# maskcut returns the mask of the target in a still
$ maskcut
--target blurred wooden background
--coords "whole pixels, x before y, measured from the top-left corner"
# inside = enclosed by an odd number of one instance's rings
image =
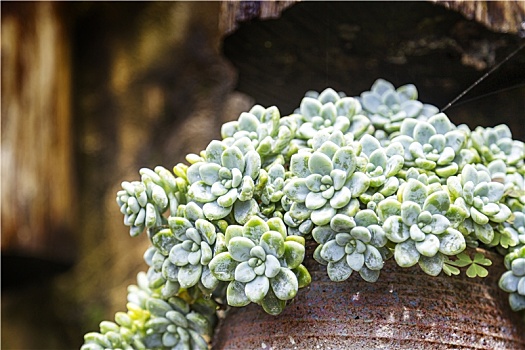
[[[170,169],[188,153],[201,151],[211,139],[219,137],[221,123],[233,119],[256,103],[279,106],[283,114],[292,112],[306,90],[333,87],[352,95],[368,89],[376,78],[383,77],[397,85],[415,83],[423,101],[443,107],[478,78],[523,43],[525,14],[524,1],[490,2],[311,2],[282,1],[272,2],[216,2],[2,2],[1,204],[2,208],[2,349],[62,349],[79,348],[84,332],[98,329],[98,323],[125,307],[126,287],[145,266],[141,257],[147,245],[146,236],[130,239],[114,198],[121,181],[139,179],[138,168],[162,165]],[[507,122],[517,138],[525,140],[525,52],[520,52],[447,111],[453,122],[490,126]]]

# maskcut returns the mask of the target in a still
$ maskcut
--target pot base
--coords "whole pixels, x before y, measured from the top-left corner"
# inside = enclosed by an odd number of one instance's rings
[[[499,277],[504,271],[502,256],[485,253],[493,262],[488,277],[472,279],[464,275],[450,277],[443,274],[436,277],[428,276],[417,267],[399,268],[392,259],[386,263],[377,282],[371,283],[362,280],[358,273],[354,273],[348,280],[338,283],[330,281],[324,267],[308,257],[306,264],[312,276],[312,284],[300,290],[295,298],[279,316],[272,316],[265,313],[260,306],[252,304],[242,308],[231,308],[219,327],[215,336],[213,349],[443,349],[525,349],[525,328],[519,313],[512,312],[508,304],[508,295],[498,288]]]

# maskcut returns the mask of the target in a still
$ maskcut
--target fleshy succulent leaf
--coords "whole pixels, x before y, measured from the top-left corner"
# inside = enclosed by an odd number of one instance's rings
[[[289,269],[281,268],[280,272],[276,276],[270,280],[271,287],[276,297],[281,300],[289,300],[293,298],[297,293],[299,287],[296,275]]]
[[[404,267],[409,267],[414,265],[418,262],[421,255],[417,249],[415,243],[410,240],[400,243],[395,246],[394,255],[396,261],[399,266]]]
[[[213,258],[209,264],[210,270],[214,276],[218,279],[222,281],[230,281],[234,280],[235,276],[235,269],[239,263],[235,260],[234,260],[229,252],[224,252],[217,255]]]
[[[227,301],[230,306],[242,307],[247,305],[250,303],[250,299],[246,296],[245,289],[245,285],[237,281],[233,281],[228,284],[227,291]]]
[[[257,276],[256,278],[246,284],[245,289],[245,293],[247,298],[252,302],[257,303],[261,301],[266,295],[268,291],[270,286],[269,279],[265,276]]]
[[[327,272],[329,277],[332,281],[339,282],[343,281],[349,278],[353,271],[351,267],[347,264],[346,259],[342,259],[336,262],[329,262],[327,266]]]

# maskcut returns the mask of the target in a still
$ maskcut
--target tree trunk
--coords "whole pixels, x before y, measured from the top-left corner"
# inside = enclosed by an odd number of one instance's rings
[[[453,1],[441,0],[430,0],[430,1],[463,14],[467,19],[472,19],[483,24],[490,29],[497,32],[508,33],[516,33],[520,32],[525,33],[524,21],[525,19],[525,1],[521,0],[503,1],[475,1],[457,0]],[[258,18],[265,19],[276,18],[280,16],[281,12],[301,0],[269,1],[230,1],[221,1],[220,23],[219,24],[220,32],[226,35],[237,29],[239,23]]]
[[[1,184],[2,254],[26,256],[64,262],[70,262],[74,254],[71,236],[76,215],[75,192],[73,184],[70,100],[70,55],[68,43],[68,32],[61,12],[62,4],[49,2],[3,3],[1,16],[2,44],[2,103],[1,114],[2,177]]]

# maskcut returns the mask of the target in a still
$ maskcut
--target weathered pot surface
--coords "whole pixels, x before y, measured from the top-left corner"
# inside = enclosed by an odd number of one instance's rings
[[[498,280],[504,269],[501,256],[487,252],[493,263],[486,278],[469,278],[463,273],[459,276],[450,277],[443,274],[437,277],[428,276],[417,266],[409,268],[399,268],[392,259],[386,263],[377,282],[371,283],[362,280],[358,273],[354,273],[348,280],[338,283],[330,281],[324,268],[308,256],[305,262],[312,276],[312,284],[300,290],[293,302],[278,316],[267,315],[258,305],[251,304],[242,308],[231,308],[217,330],[214,340],[213,349],[441,349],[525,349],[525,328],[519,314],[511,311],[508,305],[508,295],[499,289]]]

